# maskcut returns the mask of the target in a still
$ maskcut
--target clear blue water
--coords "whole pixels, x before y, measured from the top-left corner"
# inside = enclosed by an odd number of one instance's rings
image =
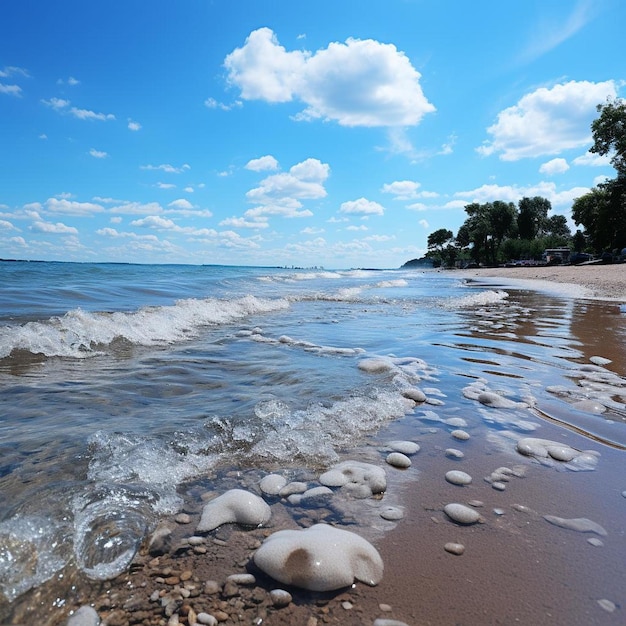
[[[372,445],[382,430],[409,418],[445,428],[445,419],[461,416],[480,436],[520,436],[547,423],[585,438],[592,444],[619,450],[626,446],[626,339],[623,314],[617,305],[509,289],[495,284],[468,282],[454,272],[293,270],[280,268],[0,262],[0,595],[0,617],[10,615],[12,603],[76,562],[87,577],[108,578],[124,570],[139,544],[161,516],[174,514],[183,506],[183,486],[197,480],[211,481],[227,466],[267,473],[278,468],[323,469],[342,458],[344,451]],[[99,549],[98,529],[113,511],[121,540],[111,555]],[[517,408],[488,408],[466,391],[472,383],[517,403]],[[407,405],[402,392],[417,386],[430,398],[426,404]],[[38,553],[37,567],[25,566],[30,549]],[[612,362],[594,363],[598,355]]]

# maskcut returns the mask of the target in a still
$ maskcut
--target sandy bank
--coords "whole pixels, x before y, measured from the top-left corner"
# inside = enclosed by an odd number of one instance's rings
[[[473,270],[462,270],[462,275],[472,279],[493,278],[503,279],[508,283],[522,288],[526,286],[531,289],[541,288],[542,283],[576,286],[578,291],[572,289],[571,294],[583,297],[614,300],[626,303],[626,264],[600,265],[564,266],[536,267],[489,268]]]

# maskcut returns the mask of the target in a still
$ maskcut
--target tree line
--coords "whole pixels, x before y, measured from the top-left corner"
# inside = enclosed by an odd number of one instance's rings
[[[599,116],[591,125],[594,144],[589,151],[603,156],[609,155],[617,175],[615,179],[608,179],[574,201],[572,208],[572,219],[579,229],[572,235],[564,215],[548,215],[552,208],[549,200],[539,196],[522,198],[517,204],[498,200],[482,204],[472,203],[465,206],[467,217],[455,236],[450,229],[438,229],[429,235],[427,257],[446,266],[453,266],[459,261],[488,265],[496,265],[514,259],[541,260],[544,249],[566,247],[576,252],[624,257],[626,245],[626,101],[615,98],[597,106]]]

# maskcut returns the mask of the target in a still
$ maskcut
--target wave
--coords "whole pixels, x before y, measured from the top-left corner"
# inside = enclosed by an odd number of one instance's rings
[[[488,290],[458,298],[453,298],[444,302],[443,306],[449,309],[468,308],[473,307],[486,306],[500,303],[507,299],[510,295],[505,291],[500,290],[496,291],[492,290]]]
[[[286,299],[266,299],[253,296],[246,296],[235,299],[184,299],[171,306],[146,307],[130,312],[90,312],[79,309],[74,309],[59,317],[53,317],[45,321],[29,322],[20,326],[6,326],[0,330],[0,358],[5,358],[18,351],[49,357],[63,357],[82,358],[102,353],[105,347],[117,340],[125,340],[134,345],[143,346],[165,345],[188,339],[197,335],[202,327],[228,324],[252,315],[273,312],[288,309],[290,305]]]

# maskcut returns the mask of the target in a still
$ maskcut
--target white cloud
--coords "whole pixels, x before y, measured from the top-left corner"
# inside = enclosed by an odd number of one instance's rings
[[[258,172],[263,171],[273,171],[278,169],[278,162],[272,155],[268,155],[255,159],[250,160],[245,166],[245,169]]]
[[[429,224],[427,220],[423,219],[418,222],[424,229],[428,229],[429,228]]]
[[[155,186],[160,189],[171,189],[176,187],[176,185],[171,183],[167,183],[157,182]]]
[[[576,158],[572,162],[573,164],[579,166],[602,167],[607,167],[611,166],[611,157],[608,155],[601,155],[594,153],[588,152]]]
[[[9,240],[10,242],[15,244],[21,247],[27,247],[26,241],[25,241],[23,237],[17,236],[15,237],[11,237]]]
[[[379,203],[365,199],[362,197],[359,199],[342,203],[339,210],[340,213],[360,215],[384,215],[384,208]]]
[[[428,209],[427,205],[419,202],[417,203],[413,203],[407,206],[406,208],[411,210],[420,211],[424,211]]]
[[[14,84],[8,85],[9,84],[0,83],[0,93],[3,93],[9,95],[17,96],[21,96],[22,90],[20,86]]]
[[[264,215],[280,215],[284,217],[305,217],[313,215],[310,210],[300,210],[303,206],[301,200],[324,198],[327,194],[323,184],[328,177],[330,169],[328,165],[316,159],[310,158],[291,167],[289,171],[269,176],[262,180],[259,186],[250,190],[246,194],[247,200],[260,205],[245,212],[245,216],[257,219]]]
[[[178,167],[173,166],[169,164],[152,165],[152,164],[139,166],[141,170],[158,170],[163,171],[167,173],[174,173],[179,174],[183,172],[191,169],[191,166],[187,164],[183,164],[182,166]]]
[[[395,236],[385,235],[371,235],[364,238],[364,241],[385,242],[390,241],[395,239]]]
[[[78,230],[76,228],[68,226],[60,222],[54,223],[47,222],[41,221],[36,221],[30,227],[33,231],[51,234],[78,234]]]
[[[103,159],[108,157],[109,156],[107,152],[103,151],[99,151],[93,148],[89,150],[89,154],[93,157],[99,159]]]
[[[209,97],[204,101],[204,105],[208,108],[213,109],[219,109],[225,111],[229,111],[235,108],[239,108],[242,106],[242,102],[239,100],[235,100],[233,103],[229,104],[222,103],[211,97]]]
[[[391,44],[384,44],[374,40],[349,39],[344,43],[335,42],[314,53],[298,50],[290,52],[280,45],[273,31],[268,28],[261,28],[250,33],[243,47],[236,49],[224,59],[229,83],[239,88],[243,99],[249,100],[258,99],[270,102],[286,102],[298,100],[305,104],[305,109],[295,117],[299,120],[333,120],[344,126],[410,126],[418,124],[424,114],[436,110],[425,97],[419,83],[420,76],[404,53]]]
[[[388,184],[384,184],[381,190],[384,193],[388,193],[394,195],[394,200],[406,200],[418,198],[417,191],[420,186],[420,183],[413,181],[405,180],[403,181],[398,181]]]
[[[79,119],[84,120],[90,120],[107,121],[116,119],[113,114],[98,113],[93,111],[84,109],[80,109],[76,107],[72,107],[69,111],[70,114]]]
[[[62,85],[66,84],[70,86],[75,86],[81,83],[80,82],[80,81],[75,78],[71,76],[66,80],[66,81],[62,79],[57,79],[57,84]]]
[[[194,193],[194,188],[190,186],[188,186],[183,189],[183,191],[185,191],[187,193]]]
[[[509,202],[517,202],[523,197],[541,196],[549,200],[553,206],[565,205],[570,204],[576,198],[589,192],[589,187],[576,187],[559,191],[554,182],[542,182],[535,185],[524,187],[513,186],[485,185],[470,191],[463,191],[455,193],[455,197],[468,199],[463,205],[473,202],[483,203],[498,200]]]
[[[114,224],[119,224],[123,221],[121,216],[115,216],[113,217],[111,217],[110,222]]]
[[[132,120],[128,118],[128,124],[127,126],[129,130],[134,131],[139,131],[142,127],[140,123]]]
[[[7,78],[16,75],[20,75],[27,78],[30,77],[28,71],[22,68],[15,66],[5,66],[0,72],[0,78]]]
[[[539,169],[539,172],[550,176],[563,173],[569,170],[569,165],[565,159],[561,158],[556,158],[542,164]]]
[[[130,225],[135,226],[149,228],[162,231],[167,231],[194,236],[209,236],[216,232],[212,229],[198,229],[194,227],[181,227],[171,220],[157,215],[151,215],[144,218],[132,221]]]
[[[369,230],[367,226],[363,225],[358,226],[354,225],[350,225],[346,227],[346,230],[351,231],[367,231]]]
[[[128,238],[136,240],[158,242],[159,240],[156,235],[139,235],[133,232],[120,232],[113,228],[105,227],[96,231],[96,234],[106,237],[115,238]]]
[[[11,222],[4,220],[0,220],[0,229],[11,230],[20,230],[14,226]]]
[[[321,228],[313,227],[306,227],[300,231],[301,234],[310,235],[316,235],[321,234],[325,232],[325,229]]]
[[[48,100],[42,99],[41,102],[45,105],[50,107],[56,110],[59,110],[69,106],[70,102],[69,100],[53,97]]]
[[[109,212],[114,213],[135,215],[158,214],[163,213],[163,208],[156,202],[145,203],[135,202],[125,202],[117,206],[111,208]]]
[[[615,81],[609,80],[604,82],[574,81],[556,85],[550,89],[542,87],[522,97],[517,104],[502,111],[498,115],[497,122],[486,130],[494,139],[486,142],[476,150],[485,157],[498,152],[502,161],[514,161],[524,158],[561,153],[564,150],[582,147],[589,143],[591,138],[590,125],[596,115],[596,106],[610,97],[615,97],[617,92]]]
[[[192,204],[186,199],[178,199],[169,203],[168,206],[173,208],[176,209],[192,209],[194,208]]]
[[[54,214],[78,216],[87,216],[104,211],[104,208],[100,205],[95,203],[85,202],[70,201],[65,198],[60,199],[54,198],[49,198],[45,203],[45,209],[50,213]]]
[[[225,226],[234,228],[263,229],[268,227],[267,218],[261,217],[254,220],[247,220],[243,217],[231,217],[223,220],[218,224],[221,226]]]

